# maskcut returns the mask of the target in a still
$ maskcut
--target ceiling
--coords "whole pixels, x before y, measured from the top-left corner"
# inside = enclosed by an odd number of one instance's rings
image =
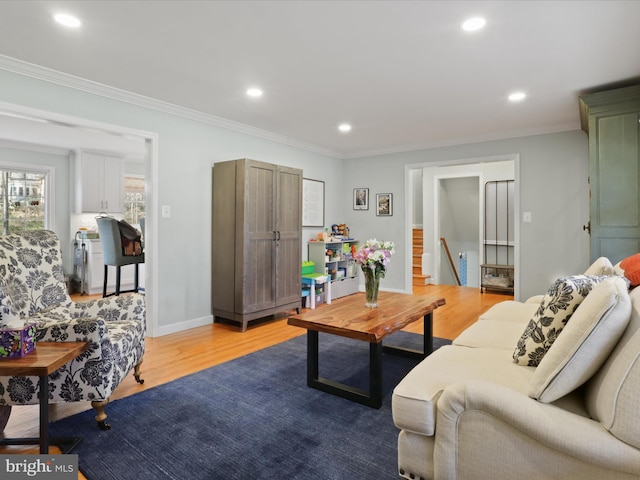
[[[640,82],[640,1],[167,1],[0,1],[0,54],[223,119],[236,126],[249,126],[343,158],[574,129],[579,129],[578,95],[586,92]],[[84,23],[79,29],[65,29],[51,20],[56,12],[73,13]],[[462,21],[479,14],[488,20],[485,29],[470,34],[461,30]],[[510,103],[506,96],[517,89],[528,93],[525,101]],[[262,98],[250,99],[244,92],[256,85],[264,91]],[[337,126],[346,121],[353,127],[350,133],[340,133]]]

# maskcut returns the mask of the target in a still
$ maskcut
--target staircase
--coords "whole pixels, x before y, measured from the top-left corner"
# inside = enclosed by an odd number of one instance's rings
[[[422,265],[423,243],[423,229],[415,229],[414,227],[412,237],[412,259],[413,257],[412,266],[412,284],[415,286],[423,286],[428,283],[430,276],[422,275]]]

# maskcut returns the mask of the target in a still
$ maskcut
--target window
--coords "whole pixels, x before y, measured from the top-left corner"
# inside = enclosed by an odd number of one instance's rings
[[[125,175],[124,187],[125,191],[125,209],[124,220],[131,224],[139,224],[139,219],[145,216],[145,202],[144,177],[129,175]]]
[[[50,178],[53,174],[53,168],[46,168],[42,170],[24,170],[0,165],[0,210],[2,217],[2,234],[49,228],[53,228],[48,218],[48,208],[51,202],[47,195]]]

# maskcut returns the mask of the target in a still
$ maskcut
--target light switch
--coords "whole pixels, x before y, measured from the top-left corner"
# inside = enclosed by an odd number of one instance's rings
[[[523,222],[532,222],[532,213],[530,212],[523,212]]]
[[[162,216],[163,218],[167,218],[171,217],[171,209],[170,205],[163,205],[162,208]]]

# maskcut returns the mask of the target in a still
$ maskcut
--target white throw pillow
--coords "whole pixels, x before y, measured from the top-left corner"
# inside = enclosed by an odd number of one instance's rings
[[[631,315],[631,302],[628,291],[628,285],[624,277],[612,276],[595,286],[580,305],[564,329],[562,334],[553,344],[536,369],[532,378],[529,396],[545,403],[552,402],[576,389],[588,380],[604,363],[625,331]]]
[[[578,275],[558,278],[543,298],[538,309],[526,327],[513,353],[514,363],[530,366],[538,366],[541,361],[580,304],[595,285],[610,277],[606,276],[595,276]]]
[[[604,275],[613,275],[615,274],[613,266],[610,261],[607,257],[600,257],[594,261],[584,273],[584,275],[595,275],[599,276]]]
[[[617,275],[624,276],[624,270],[621,266],[622,261],[621,263],[621,261],[619,262],[613,266],[614,273]]]

